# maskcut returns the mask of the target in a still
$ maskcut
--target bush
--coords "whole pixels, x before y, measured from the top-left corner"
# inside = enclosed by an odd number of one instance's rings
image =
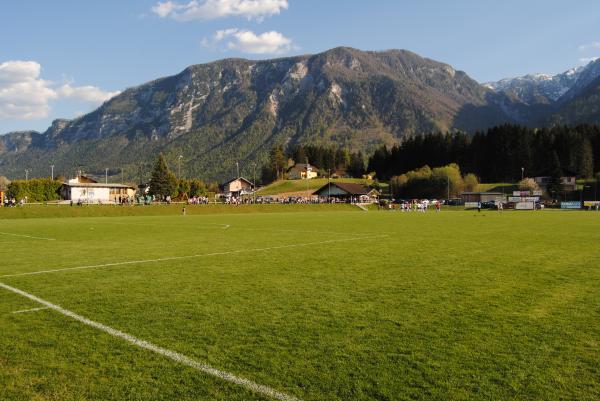
[[[58,200],[59,196],[58,192],[62,182],[48,178],[41,178],[37,179],[12,181],[7,188],[7,196],[10,198],[14,198],[18,200],[26,198],[30,202],[42,202],[54,200]]]
[[[479,182],[476,176],[472,174],[468,174],[463,178],[461,174],[460,167],[453,163],[446,166],[432,169],[428,166],[425,166],[398,176],[392,177],[391,183],[393,192],[395,197],[408,198],[444,198],[448,196],[448,192],[450,192],[450,196],[457,195],[466,188],[475,188]]]
[[[518,183],[519,190],[524,191],[535,191],[540,190],[540,188],[533,178],[525,178]]]

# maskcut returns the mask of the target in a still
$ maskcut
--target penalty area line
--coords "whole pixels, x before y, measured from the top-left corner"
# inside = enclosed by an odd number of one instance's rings
[[[37,275],[70,271],[112,267],[139,264],[154,263],[169,261],[181,260],[205,257],[235,254],[267,251],[309,246],[363,240],[385,238],[389,235],[377,235],[379,236],[357,237],[310,242],[306,243],[292,244],[261,248],[256,248],[219,252],[200,254],[181,256],[177,256],[152,259],[145,259],[110,263],[55,269],[3,275],[0,278],[5,278],[27,276]]]
[[[290,395],[283,393],[272,388],[215,368],[210,365],[195,360],[180,353],[159,346],[95,321],[89,319],[19,289],[7,285],[0,282],[0,287],[16,294],[20,295],[79,322],[108,334],[112,336],[123,340],[137,347],[150,351],[168,358],[178,363],[182,364],[218,378],[245,388],[252,391],[280,401],[300,401],[300,399]]]

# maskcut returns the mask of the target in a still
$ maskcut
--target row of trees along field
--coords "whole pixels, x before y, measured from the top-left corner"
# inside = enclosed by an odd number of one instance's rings
[[[526,176],[550,175],[558,169],[576,173],[580,177],[591,177],[600,170],[600,126],[582,125],[573,127],[559,126],[551,128],[535,129],[514,125],[501,125],[473,135],[457,132],[444,134],[440,133],[410,137],[398,145],[391,148],[383,147],[379,149],[369,158],[367,171],[376,173],[379,180],[388,180],[393,177],[426,165],[433,166],[443,166],[453,163],[459,164],[463,171],[475,174],[484,182],[520,181],[523,167]]]
[[[361,177],[365,172],[365,157],[361,151],[355,152],[351,152],[347,149],[339,149],[329,146],[307,145],[297,145],[286,150],[281,146],[277,146],[272,148],[269,155],[269,163],[263,167],[261,174],[262,183],[267,184],[279,178],[284,178],[286,170],[295,163],[305,163],[307,162],[318,169],[322,175],[338,170],[342,170],[352,177]]]
[[[45,202],[59,199],[58,191],[63,181],[63,180],[59,178],[54,180],[50,178],[34,178],[36,179],[22,180],[16,180],[6,184],[7,196],[8,198],[23,199],[27,199],[28,202]]]
[[[163,199],[170,195],[171,198],[205,196],[219,191],[218,183],[215,182],[206,184],[205,182],[199,179],[189,179],[177,178],[175,174],[169,168],[164,156],[160,154],[154,166],[149,184],[151,194]]]
[[[445,198],[455,196],[463,191],[474,191],[479,183],[478,178],[472,173],[462,175],[459,166],[453,163],[446,166],[438,167],[432,169],[427,165],[418,169],[410,171],[401,175],[392,177],[391,182],[392,193],[395,198]]]

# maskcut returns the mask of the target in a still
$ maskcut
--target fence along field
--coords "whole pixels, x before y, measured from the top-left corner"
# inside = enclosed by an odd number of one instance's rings
[[[599,218],[589,213],[517,213],[465,212],[417,214],[344,212],[312,213],[2,220],[0,238],[15,242],[1,249],[0,288],[0,383],[5,399],[297,399],[306,400],[455,399],[596,399],[600,394],[598,345],[600,296],[597,239]]]

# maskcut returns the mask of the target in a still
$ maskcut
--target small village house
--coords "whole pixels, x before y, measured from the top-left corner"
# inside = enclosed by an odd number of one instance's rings
[[[119,203],[122,199],[131,198],[135,195],[135,188],[131,186],[123,184],[105,183],[100,183],[89,177],[81,175],[77,177],[69,180],[61,185],[59,192],[62,199],[80,203]]]
[[[221,189],[225,197],[238,197],[244,195],[253,193],[254,184],[248,180],[242,177],[238,177],[240,178],[233,179],[221,185]]]
[[[288,179],[296,180],[297,179],[312,179],[318,177],[317,169],[309,164],[303,163],[296,163],[295,165],[288,169],[287,174]]]
[[[568,192],[577,190],[577,181],[576,183],[577,174],[571,171],[562,169],[564,174],[561,178],[561,186],[562,190]],[[551,178],[550,173],[546,173],[536,177],[534,177],[534,180],[539,187],[544,191],[546,191]]]

